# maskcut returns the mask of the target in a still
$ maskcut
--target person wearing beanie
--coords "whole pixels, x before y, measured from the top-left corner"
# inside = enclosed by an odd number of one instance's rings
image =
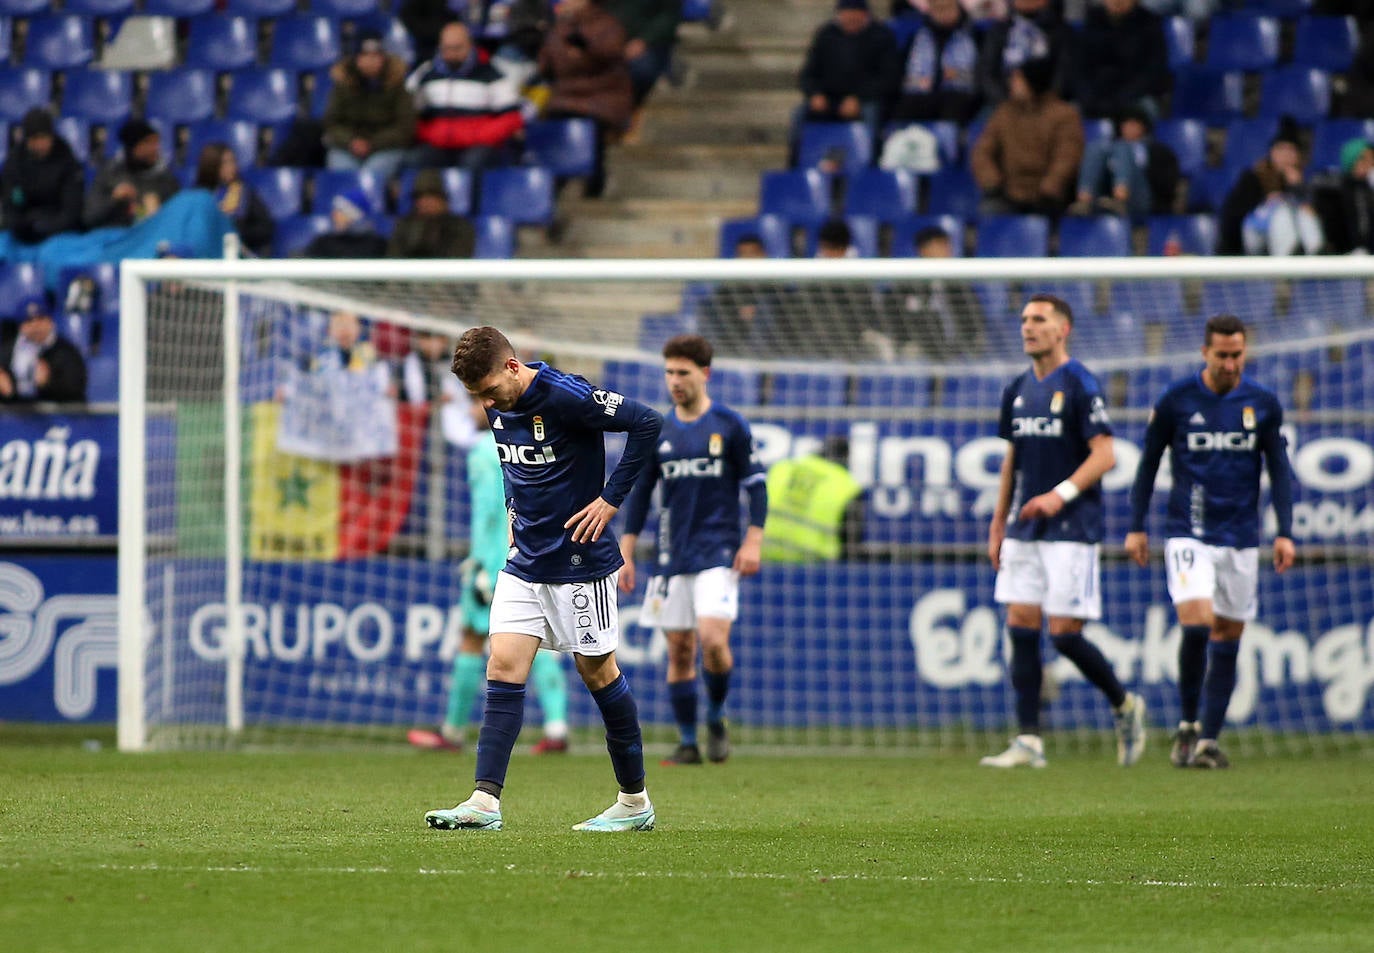
[[[377,232],[373,218],[375,211],[372,200],[361,187],[353,187],[334,196],[330,205],[331,231],[317,236],[302,250],[298,257],[337,259],[369,259],[386,257],[387,240]]]
[[[875,129],[897,91],[901,73],[900,56],[893,33],[885,23],[875,20],[864,0],[839,0],[832,19],[819,27],[813,36],[799,79],[800,88],[805,98],[803,118],[807,120],[863,120]]]
[[[27,244],[39,243],[60,233],[80,230],[84,185],[84,172],[69,143],[56,134],[53,117],[47,110],[36,108],[26,113],[21,122],[22,145],[11,152],[0,173],[0,205],[6,226],[15,240]]]
[[[87,228],[128,227],[157,212],[163,203],[180,189],[179,179],[168,167],[162,152],[162,139],[158,129],[143,119],[131,118],[117,132],[122,151],[101,168],[87,193],[83,218]]]
[[[1171,213],[1179,179],[1179,165],[1177,157],[1169,147],[1151,139],[1153,124],[1147,112],[1141,107],[1129,107],[1115,119],[1113,138],[1087,144],[1079,173],[1077,199],[1069,210],[1070,214],[1084,215],[1099,214],[1128,215],[1133,223],[1142,224],[1150,214],[1166,214]]]
[[[396,224],[388,243],[387,257],[411,259],[454,258],[472,258],[475,248],[475,230],[471,221],[450,211],[448,195],[438,169],[426,169],[417,173],[411,194],[411,208]]]
[[[1362,137],[1345,142],[1339,153],[1340,170],[1339,177],[1332,176],[1323,187],[1314,191],[1314,204],[1322,224],[1328,251],[1338,254],[1374,252],[1374,144]]]
[[[0,403],[18,403],[38,401],[70,402],[85,401],[88,371],[78,347],[57,332],[50,305],[45,295],[35,294],[20,299],[13,315],[19,323],[18,336],[0,347]]]
[[[1062,97],[1070,96],[1075,68],[1074,51],[1077,45],[1073,26],[1064,20],[1061,0],[1012,0],[1012,16],[992,24],[985,33],[979,61],[979,89],[986,105],[997,106],[1009,96],[1008,82],[1013,70],[1031,60],[1047,60],[1051,65],[1051,87]]]
[[[1264,158],[1242,172],[1223,202],[1218,217],[1218,255],[1264,255],[1319,254],[1325,243],[1321,223],[1312,206],[1310,189],[1304,178],[1303,157],[1297,124],[1290,117],[1284,116]]]
[[[1011,72],[1008,99],[995,109],[983,132],[974,144],[970,159],[973,176],[983,194],[982,214],[1030,213],[1060,215],[1068,204],[1084,151],[1084,137],[1080,113],[1075,105],[1063,102],[1051,89],[1054,68],[1049,59],[1031,59]]]
[[[400,167],[414,138],[416,117],[413,99],[405,85],[407,65],[402,58],[386,51],[380,33],[374,30],[363,30],[358,33],[355,53],[339,61],[329,70],[333,84],[323,117],[327,168],[337,170],[369,170],[386,179],[392,178]]]

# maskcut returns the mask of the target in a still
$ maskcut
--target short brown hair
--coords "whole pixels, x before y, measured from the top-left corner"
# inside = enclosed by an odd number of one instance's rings
[[[1046,292],[1040,292],[1029,295],[1027,303],[1047,303],[1057,312],[1066,319],[1071,327],[1073,323],[1073,316],[1071,307],[1066,300],[1056,295]]]
[[[451,371],[467,386],[474,386],[515,355],[514,349],[504,334],[494,327],[484,326],[466,330],[455,345]]]
[[[1248,332],[1246,327],[1239,317],[1232,314],[1216,314],[1206,322],[1205,328],[1204,345],[1209,345],[1213,336],[1218,334],[1226,336],[1240,334],[1248,339]]]
[[[703,337],[699,335],[686,334],[675,336],[667,341],[662,352],[664,358],[684,358],[703,368],[710,368],[713,356],[713,350],[711,344]]]

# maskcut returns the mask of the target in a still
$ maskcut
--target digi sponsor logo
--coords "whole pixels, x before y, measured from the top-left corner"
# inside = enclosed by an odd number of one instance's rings
[[[1200,452],[1222,451],[1241,452],[1248,452],[1256,450],[1258,434],[1254,433],[1213,431],[1215,432],[1188,432],[1187,437],[1187,447],[1189,451]]]
[[[1045,417],[1017,417],[1012,419],[1012,431],[1014,437],[1060,437],[1063,433],[1063,424],[1062,419]]]
[[[723,475],[723,458],[691,458],[685,459],[664,461],[661,465],[661,471],[664,479],[669,480],[683,478],[719,477]]]
[[[549,445],[540,448],[532,446],[498,443],[497,447],[498,457],[502,463],[516,463],[528,466],[540,466],[555,463],[556,459],[553,447]]]

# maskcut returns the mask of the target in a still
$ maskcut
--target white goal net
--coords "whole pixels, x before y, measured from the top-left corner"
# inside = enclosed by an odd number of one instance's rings
[[[1001,614],[984,545],[1003,447],[995,425],[1000,391],[1022,368],[1018,311],[1029,292],[1058,293],[1076,314],[1070,349],[1102,380],[1115,429],[1117,468],[1105,478],[1104,617],[1086,629],[1127,685],[1147,696],[1159,736],[1177,720],[1177,627],[1158,556],[1148,572],[1123,559],[1127,501],[1149,408],[1169,381],[1197,370],[1205,318],[1234,312],[1252,328],[1250,374],[1280,395],[1295,475],[1297,567],[1281,576],[1262,571],[1259,620],[1247,627],[1229,719],[1237,749],[1302,751],[1333,744],[1364,745],[1374,721],[1369,692],[1374,682],[1374,400],[1374,266],[1361,259],[1169,259],[540,262],[125,261],[121,285],[120,740],[123,749],[224,744],[303,745],[343,738],[399,741],[409,726],[440,722],[459,631],[459,563],[467,552],[466,401],[446,372],[453,339],[475,323],[503,328],[527,358],[543,360],[666,410],[660,347],[674,333],[701,332],[717,345],[710,392],[749,419],[764,464],[822,450],[839,455],[863,491],[834,561],[770,564],[743,585],[729,713],[742,746],[907,751],[997,744],[1014,721]],[[1051,745],[1100,746],[1110,737],[1107,705],[1046,642],[1045,724]],[[635,625],[640,594],[622,598],[622,665],[633,684],[651,741],[671,738],[663,636]],[[589,696],[572,690],[573,729],[600,725]],[[1163,493],[1155,493],[1151,541],[1161,546]]]

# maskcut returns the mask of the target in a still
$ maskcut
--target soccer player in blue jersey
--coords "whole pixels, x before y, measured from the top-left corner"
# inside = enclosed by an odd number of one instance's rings
[[[506,336],[493,327],[478,327],[463,333],[456,345],[451,369],[486,410],[502,465],[512,544],[495,584],[491,606],[486,708],[478,742],[473,796],[453,808],[427,812],[426,824],[441,829],[499,830],[503,823],[500,802],[511,754],[522,725],[526,681],[541,644],[574,655],[575,665],[598,707],[606,727],[606,741],[620,793],[609,809],[573,827],[574,831],[651,831],[657,818],[646,788],[641,731],[635,699],[615,660],[619,634],[615,577],[623,562],[609,523],[648,461],[663,421],[653,409],[541,363],[522,364]],[[628,432],[624,453],[608,479],[605,474],[606,431]]]
[[[758,573],[767,505],[765,474],[755,457],[749,425],[739,414],[709,397],[708,388],[713,349],[705,337],[683,334],[668,341],[663,349],[665,377],[674,408],[667,416],[651,462],[626,501],[621,550],[625,563],[618,580],[622,592],[634,589],[634,548],[645,522],[654,485],[661,483],[662,510],[657,533],[657,574],[648,581],[642,625],[664,628],[668,646],[667,686],[681,742],[665,764],[700,764],[702,759],[697,740],[696,646],[700,642],[707,699],[707,757],[715,763],[727,760],[730,748],[724,709],[734,664],[728,637],[737,614],[739,577]],[[748,526],[741,538],[741,489],[748,494]]]
[[[1235,315],[1216,315],[1205,324],[1202,371],[1171,384],[1154,406],[1146,431],[1144,448],[1130,495],[1131,523],[1124,548],[1139,566],[1149,566],[1149,542],[1144,523],[1164,449],[1171,453],[1172,487],[1167,504],[1165,559],[1167,586],[1183,629],[1178,658],[1181,719],[1169,756],[1175,767],[1229,768],[1229,760],[1217,744],[1236,681],[1238,651],[1245,622],[1257,616],[1257,594],[1261,461],[1268,473],[1278,527],[1272,551],[1274,569],[1281,574],[1293,564],[1296,552],[1292,537],[1292,486],[1285,439],[1281,432],[1282,410],[1275,394],[1243,375],[1247,338],[1246,325]]]
[[[982,765],[999,768],[1046,766],[1039,722],[1042,678],[1041,635],[1043,617],[1047,616],[1051,642],[1107,697],[1115,715],[1118,763],[1126,767],[1139,761],[1146,741],[1144,699],[1125,690],[1103,653],[1081,634],[1085,620],[1100,618],[1099,558],[1103,527],[1100,479],[1114,464],[1111,426],[1097,379],[1078,361],[1069,357],[1067,343],[1073,321],[1070,305],[1055,295],[1040,293],[1029,296],[1021,314],[1023,348],[1033,364],[1003,392],[998,434],[1009,443],[1002,467],[998,496],[989,532],[989,556],[996,573],[995,600],[1008,606],[1007,621],[1011,644],[1011,673],[1019,731],[1006,751],[980,760]]]

